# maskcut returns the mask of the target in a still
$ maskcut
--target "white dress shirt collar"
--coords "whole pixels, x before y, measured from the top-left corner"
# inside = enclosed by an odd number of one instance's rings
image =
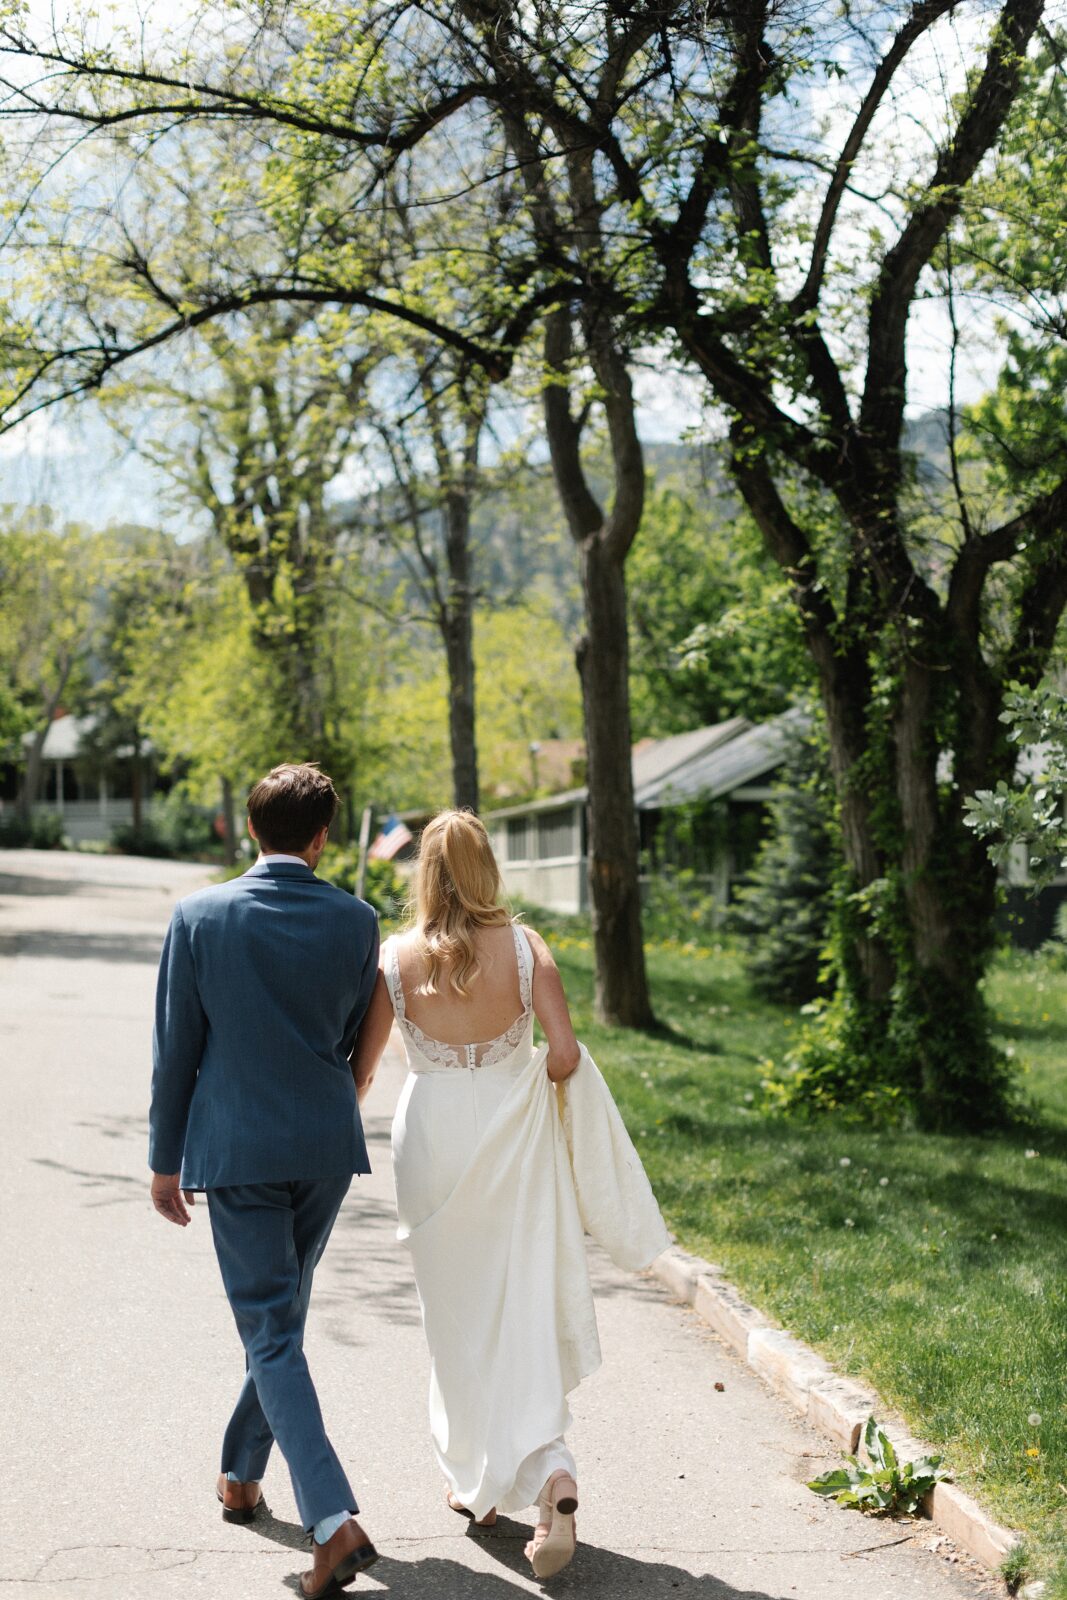
[[[277,864],[284,863],[301,865],[311,871],[309,864],[303,857],[291,854],[274,852],[267,854],[261,852],[257,859],[256,865],[264,864]]]

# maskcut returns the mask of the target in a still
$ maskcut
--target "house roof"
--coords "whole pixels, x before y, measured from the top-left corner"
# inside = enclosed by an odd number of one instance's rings
[[[654,809],[696,798],[716,798],[730,793],[770,773],[782,763],[790,737],[803,726],[806,714],[795,708],[761,724],[753,725],[739,718],[720,727],[729,730],[727,735],[685,761],[677,764],[653,781],[643,784],[635,781],[637,809]]]
[[[632,758],[636,805],[639,810],[656,809],[699,797],[712,798],[728,794],[769,773],[781,764],[791,733],[803,725],[805,713],[795,708],[758,726],[741,717],[660,740],[643,740],[634,747]],[[536,814],[587,801],[588,789],[582,786],[522,804],[495,809],[487,815],[487,821]]]
[[[581,786],[519,804],[503,807],[495,807],[484,812],[484,819],[487,824],[493,821],[534,814],[558,809],[577,803],[584,803],[588,796],[588,788]]]
[[[644,796],[659,793],[674,775],[679,776],[693,764],[703,762],[751,726],[743,717],[735,717],[724,722],[658,740],[645,740],[638,743],[633,750],[633,778],[638,809],[650,803]]]
[[[54,719],[48,728],[42,749],[43,760],[70,761],[77,756],[82,740],[93,728],[96,719],[92,717],[79,718],[69,714],[62,714]],[[29,743],[32,739],[32,734],[27,734],[24,742]]]

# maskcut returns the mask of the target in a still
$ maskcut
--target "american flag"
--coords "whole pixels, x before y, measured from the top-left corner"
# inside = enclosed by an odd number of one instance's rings
[[[391,860],[407,844],[412,842],[414,836],[396,814],[390,814],[385,820],[381,830],[370,846],[368,852],[368,859],[377,860]]]

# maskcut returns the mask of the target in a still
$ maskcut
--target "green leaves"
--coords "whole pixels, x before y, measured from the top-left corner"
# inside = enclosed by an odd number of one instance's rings
[[[876,1515],[916,1513],[925,1497],[937,1482],[951,1476],[941,1465],[941,1457],[935,1456],[901,1464],[890,1438],[872,1416],[867,1421],[863,1443],[868,1462],[864,1464],[853,1454],[846,1457],[847,1465],[833,1469],[810,1481],[807,1486],[821,1496],[834,1499],[838,1504]]]
[[[1034,890],[1053,882],[1067,861],[1067,824],[1064,813],[1064,797],[1067,792],[1067,700],[1058,685],[1049,679],[1033,690],[1014,684],[1005,698],[1006,704],[1000,720],[1009,726],[1011,741],[1039,751],[1040,772],[1022,786],[1010,786],[1001,780],[994,789],[979,790],[965,801],[965,825],[987,842],[990,859],[998,866],[1006,865],[1015,849],[1021,846]]]

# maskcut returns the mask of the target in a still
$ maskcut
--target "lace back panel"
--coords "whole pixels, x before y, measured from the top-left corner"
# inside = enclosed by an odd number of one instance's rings
[[[528,940],[520,926],[511,923],[518,968],[520,998],[523,1009],[503,1033],[490,1040],[457,1045],[433,1038],[407,1017],[403,987],[399,967],[398,941],[395,936],[388,941],[385,971],[396,1019],[406,1037],[409,1053],[414,1053],[436,1066],[474,1069],[495,1064],[507,1058],[519,1047],[532,1024],[532,984],[533,954]]]

